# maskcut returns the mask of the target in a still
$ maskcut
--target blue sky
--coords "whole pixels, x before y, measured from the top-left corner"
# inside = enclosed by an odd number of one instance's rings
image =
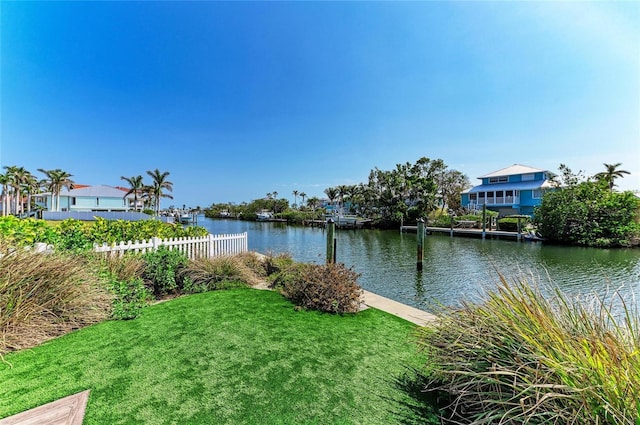
[[[633,174],[619,181],[620,189],[640,190],[640,2],[51,2],[1,2],[0,165],[21,165],[38,175],[37,168],[60,168],[70,172],[77,183],[119,185],[121,176],[146,175],[146,170],[169,171],[175,199],[162,205],[208,206],[212,203],[250,201],[275,191],[293,201],[293,189],[322,198],[325,187],[365,182],[372,168],[386,169],[424,157],[443,159],[449,167],[466,173],[475,184],[477,176],[517,163],[556,171],[560,162],[591,175],[604,169],[602,163],[620,163]]]

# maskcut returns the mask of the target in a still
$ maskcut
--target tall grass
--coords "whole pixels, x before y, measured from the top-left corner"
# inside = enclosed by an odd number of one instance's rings
[[[636,424],[640,415],[640,326],[637,314],[620,299],[619,315],[615,317],[611,307],[601,299],[586,304],[569,300],[557,289],[551,297],[545,296],[539,288],[524,281],[509,283],[502,277],[498,289],[488,294],[484,302],[477,304],[468,303],[457,309],[443,308],[438,323],[420,331],[420,343],[429,355],[429,389],[443,392],[449,400],[446,420],[456,423],[535,424]]]
[[[25,347],[30,347],[50,338],[84,326],[104,320],[109,314],[111,298],[105,290],[101,289],[97,278],[85,264],[86,260],[81,257],[58,254],[47,255],[23,251],[16,251],[10,254],[0,257],[0,354]]]
[[[184,280],[184,292],[203,292],[218,289],[228,288],[234,286],[254,286],[261,282],[265,278],[258,272],[264,270],[264,268],[257,266],[255,257],[248,255],[241,256],[225,256],[192,260],[187,265],[181,272]]]

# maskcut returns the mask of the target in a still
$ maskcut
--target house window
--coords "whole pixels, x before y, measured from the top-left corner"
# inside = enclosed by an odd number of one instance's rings
[[[489,178],[489,182],[490,184],[499,183],[503,183],[508,182],[508,176],[502,176],[500,177],[491,177]]]
[[[71,197],[71,205],[75,206],[76,204],[76,197]]]
[[[536,190],[533,190],[532,194],[532,198],[534,199],[538,199],[542,198],[542,190],[538,190],[540,189]]]
[[[533,173],[530,173],[526,174],[522,174],[521,180],[524,181],[531,181],[535,180],[535,174]]]
[[[473,193],[469,194],[469,200],[472,201],[476,201],[477,199],[477,195],[476,193]]]

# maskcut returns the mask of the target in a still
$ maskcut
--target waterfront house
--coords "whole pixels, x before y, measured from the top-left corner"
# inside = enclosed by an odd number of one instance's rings
[[[60,193],[60,204],[57,210],[63,212],[71,212],[75,211],[79,212],[114,211],[129,211],[135,209],[133,194],[125,196],[127,189],[103,185],[94,186],[78,185],[71,190],[63,189]],[[51,211],[52,201],[52,193],[44,193],[38,195],[42,205],[46,211]]]
[[[541,202],[543,191],[552,187],[549,177],[549,171],[518,164],[478,177],[482,184],[463,192],[461,202],[462,206],[471,210],[479,210],[484,205],[490,210],[498,212],[502,216],[518,214],[533,215],[534,207],[539,206]]]

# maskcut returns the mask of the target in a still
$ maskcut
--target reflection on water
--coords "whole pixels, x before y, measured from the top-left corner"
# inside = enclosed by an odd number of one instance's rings
[[[435,235],[425,237],[423,272],[416,271],[416,234],[401,234],[397,231],[363,230],[337,230],[337,260],[361,273],[360,283],[365,289],[410,305],[427,310],[432,309],[435,303],[455,306],[461,299],[476,300],[485,289],[496,285],[499,273],[510,279],[525,278],[539,282],[553,282],[569,295],[574,296],[595,293],[605,297],[618,288],[628,302],[640,289],[640,250],[561,247],[501,240],[486,240]],[[267,253],[289,252],[296,261],[321,263],[325,262],[326,234],[323,229],[287,226],[281,223],[263,223],[222,220],[199,219],[199,224],[215,234],[249,232],[249,250]]]

